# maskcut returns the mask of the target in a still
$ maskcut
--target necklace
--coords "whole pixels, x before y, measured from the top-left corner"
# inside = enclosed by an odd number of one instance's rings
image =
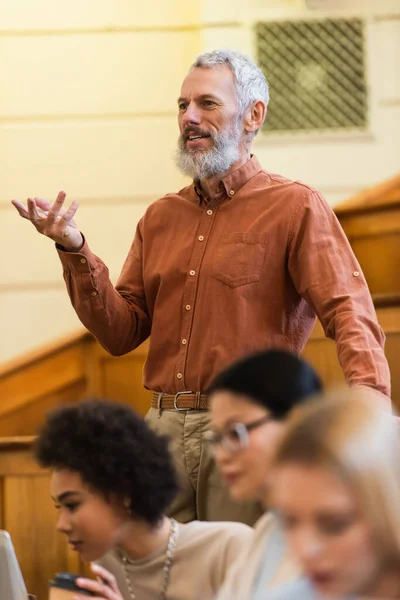
[[[170,521],[171,525],[170,532],[163,569],[164,579],[162,589],[159,596],[159,600],[166,600],[166,594],[170,579],[173,557],[177,539],[179,526],[176,520],[171,518]],[[136,600],[136,595],[128,574],[127,567],[128,560],[126,556],[122,554],[122,566],[126,582],[129,590],[130,600]]]

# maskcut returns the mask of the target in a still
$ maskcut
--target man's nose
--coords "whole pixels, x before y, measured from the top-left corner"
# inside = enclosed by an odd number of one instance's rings
[[[198,126],[201,122],[201,115],[199,109],[194,102],[190,102],[187,106],[183,114],[182,119],[183,124],[186,126],[193,124]]]

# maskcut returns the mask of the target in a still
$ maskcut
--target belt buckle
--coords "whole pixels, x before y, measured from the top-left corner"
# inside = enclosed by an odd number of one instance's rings
[[[179,396],[191,394],[194,393],[191,391],[182,391],[184,392],[179,392],[175,394],[174,401],[174,409],[177,411],[185,411],[190,410],[192,409],[186,408],[179,408],[177,402]]]

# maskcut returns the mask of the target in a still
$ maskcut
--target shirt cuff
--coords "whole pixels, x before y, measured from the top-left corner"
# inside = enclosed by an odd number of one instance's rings
[[[71,251],[67,251],[60,245],[56,243],[56,248],[64,270],[79,273],[90,273],[92,267],[93,269],[96,263],[94,254],[91,251],[84,237],[84,243],[81,249],[75,252]]]

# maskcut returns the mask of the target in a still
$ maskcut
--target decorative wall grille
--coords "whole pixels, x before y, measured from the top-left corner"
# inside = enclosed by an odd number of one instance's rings
[[[367,95],[364,62],[364,32],[362,19],[335,19],[333,20],[307,21],[264,22],[256,24],[256,33],[258,62],[266,76],[270,86],[271,99],[267,118],[263,129],[268,132],[291,132],[323,130],[361,130],[367,127]]]

